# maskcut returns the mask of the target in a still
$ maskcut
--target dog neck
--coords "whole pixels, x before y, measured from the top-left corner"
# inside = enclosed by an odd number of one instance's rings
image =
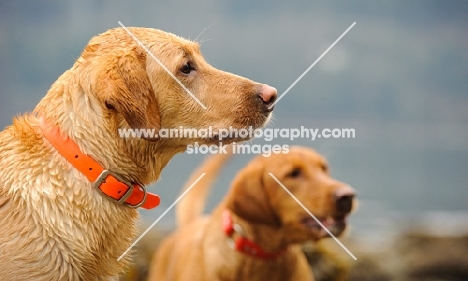
[[[81,85],[79,78],[75,76],[73,71],[69,70],[63,74],[51,87],[46,96],[39,102],[34,111],[36,115],[54,122],[52,125],[58,126],[62,133],[74,141],[83,152],[98,160],[105,167],[112,167],[113,171],[127,178],[132,181],[139,182],[146,185],[155,182],[159,177],[161,171],[175,154],[183,151],[183,147],[174,147],[166,140],[151,142],[141,139],[121,138],[118,133],[118,128],[128,126],[124,121],[108,116],[108,113],[90,93],[84,93],[90,90]]]
[[[94,183],[93,186],[105,196],[116,203],[125,204],[130,207],[136,208],[141,207],[148,209],[158,206],[160,201],[159,196],[147,192],[144,186],[136,183],[130,183],[110,171],[105,169],[91,157],[81,152],[76,143],[67,136],[63,137],[58,127],[54,126],[49,123],[41,116],[39,122],[43,135],[62,156],[75,168],[88,178],[88,180]]]
[[[283,255],[288,251],[288,247],[274,247],[280,250],[272,251],[267,250],[252,239],[247,238],[243,228],[241,225],[242,223],[239,219],[235,220],[238,221],[235,223],[232,215],[230,210],[225,209],[222,214],[222,225],[223,231],[228,238],[231,245],[233,249],[237,251],[255,258],[266,260],[272,260],[277,258]],[[269,245],[269,248],[274,248]]]

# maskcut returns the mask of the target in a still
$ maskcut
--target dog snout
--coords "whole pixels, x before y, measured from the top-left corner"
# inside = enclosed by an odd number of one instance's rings
[[[342,188],[337,190],[334,195],[335,199],[336,209],[337,213],[341,215],[345,215],[351,212],[353,208],[353,204],[354,198],[356,195],[354,190],[350,187],[345,187],[347,188]]]
[[[265,84],[260,85],[260,86],[257,94],[261,101],[263,110],[267,112],[271,112],[272,111],[274,107],[270,106],[276,101],[277,97],[277,92],[276,88],[270,86]]]

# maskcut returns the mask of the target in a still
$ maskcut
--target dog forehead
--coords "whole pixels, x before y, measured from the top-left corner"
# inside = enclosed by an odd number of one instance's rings
[[[200,48],[198,43],[188,40],[174,34],[157,29],[136,27],[128,27],[127,29],[119,28],[111,29],[94,37],[88,42],[87,46],[94,46],[95,49],[106,50],[123,50],[128,48],[133,49],[138,46],[142,48],[147,48],[155,51],[158,49],[169,51],[180,52],[184,54],[200,53]],[[141,43],[144,47],[140,46]]]
[[[178,50],[182,51],[184,55],[190,55],[196,53],[200,53],[200,49],[199,44],[193,41],[188,40],[180,36],[167,32],[161,30],[141,28],[142,29],[137,29],[135,36],[144,44],[145,44],[171,50]],[[141,36],[140,40],[137,35]]]

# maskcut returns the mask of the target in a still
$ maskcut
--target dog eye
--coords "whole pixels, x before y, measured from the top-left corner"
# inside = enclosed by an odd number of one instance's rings
[[[301,175],[302,172],[300,168],[295,168],[286,176],[293,178],[295,178]]]
[[[191,72],[191,71],[195,70],[195,69],[190,62],[188,62],[184,64],[180,70],[182,73],[186,74],[190,74]]]
[[[324,172],[328,172],[328,166],[324,164],[320,166],[320,169]]]

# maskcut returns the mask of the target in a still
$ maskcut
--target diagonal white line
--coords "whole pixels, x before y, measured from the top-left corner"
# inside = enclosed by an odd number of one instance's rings
[[[177,79],[174,75],[149,49],[132,33],[130,32],[128,28],[119,21],[118,20],[119,25],[140,45],[163,69],[184,89],[203,109],[206,109],[206,106],[197,99],[186,86],[181,83],[179,79]]]
[[[297,199],[272,173],[268,173],[287,193],[304,209],[320,226],[343,248],[354,260],[357,260],[357,258],[340,242],[314,215]]]
[[[336,40],[335,41],[322,55],[310,66],[290,85],[278,98],[269,108],[270,109],[285,95],[305,76],[315,65],[317,63],[329,52],[329,50],[333,48],[335,44],[337,44],[342,38],[342,37],[346,35],[351,28],[357,23],[355,22]]]
[[[120,261],[136,244],[140,241],[142,237],[148,233],[170,210],[183,198],[202,177],[206,175],[206,173],[204,173],[200,175],[197,180],[195,180],[193,184],[188,187],[173,203],[168,209],[167,209],[157,218],[155,222],[154,222],[139,236],[116,261]]]

